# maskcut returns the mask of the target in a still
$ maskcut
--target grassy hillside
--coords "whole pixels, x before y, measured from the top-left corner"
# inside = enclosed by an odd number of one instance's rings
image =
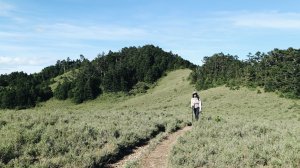
[[[125,96],[121,93],[111,95],[105,94],[94,100],[79,105],[75,105],[69,101],[63,101],[51,100],[42,104],[38,107],[31,109],[15,111],[16,110],[0,110],[0,167],[26,167],[30,165],[32,167],[92,167],[103,166],[107,161],[112,159],[129,147],[142,142],[152,137],[160,131],[172,131],[186,124],[190,118],[189,100],[193,88],[186,79],[191,70],[178,70],[170,73],[157,83],[157,86],[149,90],[146,94],[129,97]]]
[[[79,71],[80,70],[76,69],[73,71],[69,71],[52,79],[52,84],[49,86],[51,89],[53,93],[57,87],[59,83],[63,83],[65,81],[63,80],[71,81],[75,79],[75,74],[79,72]]]
[[[187,80],[190,70],[179,70],[168,73],[165,77],[158,81],[157,86],[143,94],[129,97],[121,93],[115,94],[103,94],[95,100],[76,105],[68,101],[51,100],[33,109],[21,110],[0,110],[0,167],[101,167],[109,160],[113,159],[130,147],[143,142],[164,130],[170,132],[184,125],[191,120],[191,111],[189,106],[191,94],[194,89]],[[300,123],[300,101],[280,98],[276,95],[271,93],[261,93],[243,88],[239,90],[232,91],[224,87],[220,87],[200,92],[204,107],[204,116],[199,122],[195,123],[192,131],[179,139],[177,145],[173,148],[170,162],[172,167],[258,167],[262,166],[273,167],[300,167]]]
[[[170,159],[172,167],[185,167],[183,168],[194,167],[300,167],[300,100],[283,99],[272,93],[260,93],[260,91],[251,91],[245,88],[233,91],[224,87],[220,87],[201,92],[201,96],[204,102],[204,114],[201,121],[195,124],[193,130],[180,139],[172,151],[172,155]]]

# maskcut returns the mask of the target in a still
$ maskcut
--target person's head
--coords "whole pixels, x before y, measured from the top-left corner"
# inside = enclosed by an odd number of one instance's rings
[[[197,97],[198,99],[198,95],[196,91],[194,91],[192,95],[192,97]]]

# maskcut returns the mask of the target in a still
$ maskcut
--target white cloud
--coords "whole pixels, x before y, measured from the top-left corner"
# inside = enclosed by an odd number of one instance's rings
[[[43,59],[34,57],[29,58],[27,57],[14,57],[0,56],[0,65],[16,65],[14,66],[23,65],[39,65],[43,63],[44,62]]]
[[[66,38],[70,39],[89,40],[116,40],[141,39],[143,38],[148,34],[142,29],[132,27],[112,26],[95,25],[91,26],[81,25],[76,25],[65,23],[55,23],[57,24],[47,25],[41,25],[36,27],[36,31],[37,33],[46,35],[48,37],[53,38]]]
[[[0,69],[0,74],[7,74],[18,71],[20,72],[21,71],[28,73],[36,73],[41,71],[44,67],[45,66],[41,66],[35,65],[36,66],[28,65],[23,65],[21,66],[4,66],[6,67],[1,66]]]
[[[252,13],[248,12],[237,15],[239,16],[234,16],[230,18],[233,22],[234,25],[240,27],[259,28],[263,28],[284,29],[300,29],[300,13],[283,13],[271,11],[272,12],[268,12]]]

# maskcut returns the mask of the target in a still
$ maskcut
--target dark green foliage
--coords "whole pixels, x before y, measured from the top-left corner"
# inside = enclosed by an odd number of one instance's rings
[[[239,89],[241,84],[239,80],[234,79],[230,79],[226,84],[225,86],[230,88],[230,90],[238,90]]]
[[[245,76],[247,80],[247,84],[251,86],[258,86],[262,87],[267,91],[276,91],[280,92],[283,96],[293,98],[300,98],[300,94],[299,90],[300,86],[300,50],[298,49],[288,48],[290,49],[284,50],[275,49],[267,54],[262,54],[258,52],[253,56],[250,55],[248,62],[247,69]]]
[[[220,122],[222,120],[220,116],[217,116],[215,119],[216,122]]]
[[[209,88],[224,84],[233,89],[237,89],[237,86],[244,85],[250,87],[263,87],[266,92],[277,91],[284,97],[295,98],[300,98],[300,50],[296,49],[290,48],[286,50],[275,49],[267,54],[258,52],[253,55],[250,53],[248,56],[248,60],[244,61],[240,61],[235,56],[220,54],[216,54],[210,57],[204,57],[204,64],[196,69],[191,75],[192,82],[196,84],[196,88],[200,90]]]
[[[27,75],[26,73],[20,72],[14,72],[9,75],[1,75],[0,78],[2,82],[2,86],[0,86],[0,97],[1,101],[0,106],[2,108],[18,108],[18,109],[30,107],[35,106],[37,102],[41,101],[45,101],[52,97],[52,92],[48,85],[43,85],[42,83],[36,75]]]
[[[104,91],[127,91],[131,90],[136,83],[141,82],[153,83],[162,76],[165,71],[186,67],[184,68],[190,68],[194,67],[194,65],[178,56],[164,51],[160,48],[152,45],[147,45],[142,47],[134,47],[124,48],[119,52],[110,52],[105,56],[99,57],[94,60],[92,64],[96,65],[95,69],[98,70],[98,74],[103,77],[101,86],[102,86]]]
[[[84,58],[82,66],[79,72],[76,77],[75,80],[71,81],[71,83],[68,92],[68,97],[72,99],[76,104],[81,103],[86,100],[91,100],[95,98],[101,93],[100,84],[101,79],[96,77],[98,76],[94,69],[95,69],[91,62]]]
[[[68,71],[72,69],[80,67],[82,62],[80,60],[72,61],[68,58],[67,60],[58,61],[54,66],[50,66],[45,68],[39,73],[29,75],[23,72],[14,72],[8,75],[6,74],[0,76],[0,108],[16,108],[18,109],[32,107],[36,105],[36,103],[40,102],[45,101],[54,96],[49,85],[51,79]],[[63,100],[63,96],[59,98]]]
[[[134,95],[140,93],[146,93],[146,92],[150,87],[148,86],[150,85],[144,82],[138,82],[129,93]]]
[[[27,75],[29,74],[21,72],[14,72],[8,75],[0,75],[0,108],[26,108],[35,106],[37,102],[45,101],[49,99],[54,95],[57,99],[64,100],[70,98],[76,103],[81,103],[84,101],[94,99],[103,91],[108,92],[120,92],[118,91],[128,92],[139,82],[143,82],[152,83],[156,81],[167,71],[182,68],[194,68],[194,65],[178,56],[170,52],[164,52],[161,48],[150,45],[146,45],[142,47],[127,47],[118,52],[109,51],[108,55],[102,54],[100,55],[92,61],[85,59],[83,55],[80,55],[80,60],[73,61],[69,59],[60,61],[59,59],[55,65],[44,68],[40,73]],[[52,92],[49,86],[53,81],[52,79],[69,71],[76,70],[74,69],[80,70],[75,75],[73,79],[67,79],[60,83],[58,85],[54,92]]]
[[[238,57],[230,55],[224,55],[223,53],[219,53],[214,55],[210,57],[204,57],[204,62],[203,66],[198,67],[191,75],[192,82],[196,84],[196,88],[199,90],[207,89],[213,87],[214,87],[228,83],[233,83],[230,79],[235,79],[239,77],[243,72],[243,64],[242,62],[238,60]]]
[[[71,58],[67,58],[67,60],[61,60],[63,61],[58,60],[56,64],[51,66],[49,66],[45,68],[39,73],[36,75],[44,81],[49,80],[52,78],[57,77],[55,76],[61,75],[70,70],[75,69],[80,67],[82,62],[80,62],[82,61],[77,59],[76,61],[72,60],[69,59]]]
[[[118,52],[109,51],[107,55],[103,54],[98,56],[97,58],[90,62],[83,57],[81,66],[79,72],[73,81],[70,81],[70,87],[66,87],[62,84],[60,84],[54,94],[60,95],[61,93],[63,98],[67,95],[76,103],[81,103],[86,100],[90,100],[96,98],[102,91],[107,92],[128,92],[133,89],[132,93],[136,91],[140,93],[145,92],[147,88],[141,91],[136,84],[145,82],[150,84],[156,81],[167,71],[182,68],[193,68],[194,65],[178,56],[164,51],[160,48],[152,45],[148,45],[141,47],[127,47]],[[68,88],[68,91],[63,89]]]
[[[69,81],[65,80],[63,83],[59,83],[57,87],[54,92],[54,97],[60,100],[64,100],[68,98],[68,93],[71,87],[71,83]]]

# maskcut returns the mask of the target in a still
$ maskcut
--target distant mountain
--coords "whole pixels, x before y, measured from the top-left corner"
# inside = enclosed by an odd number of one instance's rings
[[[23,72],[14,72],[10,74],[0,75],[0,108],[26,108],[35,106],[39,102],[45,101],[53,97],[62,100],[70,98],[76,103],[81,103],[86,100],[94,99],[103,92],[120,92],[118,91],[128,92],[136,86],[141,86],[154,83],[168,71],[183,68],[195,68],[196,66],[190,62],[171,52],[167,52],[156,46],[150,45],[146,45],[142,47],[126,47],[117,52],[108,51],[108,54],[99,54],[94,60],[90,61],[82,55],[76,60],[58,60],[56,64],[45,68],[40,73],[30,74],[30,75]]]

